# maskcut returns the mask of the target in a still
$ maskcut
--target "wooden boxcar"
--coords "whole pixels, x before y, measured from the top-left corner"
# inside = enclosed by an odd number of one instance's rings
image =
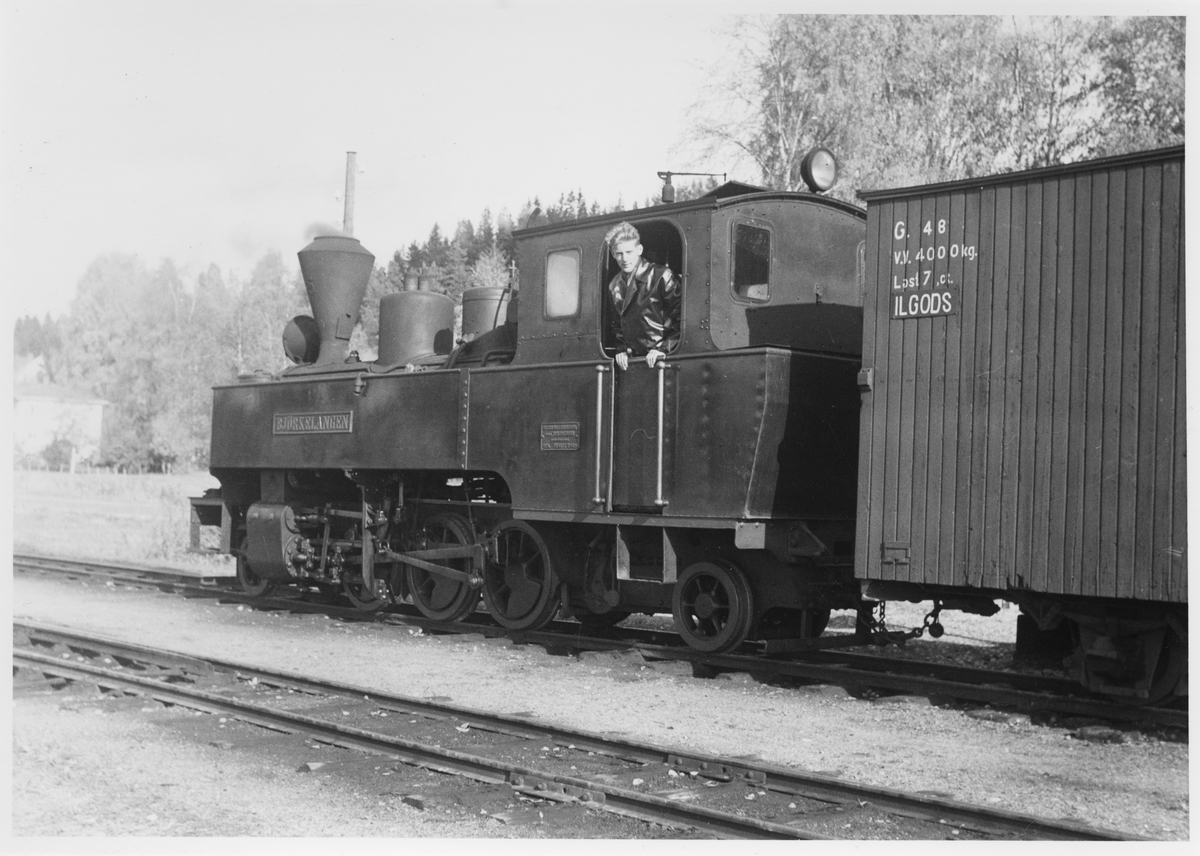
[[[1129,681],[1130,659],[1150,664],[1133,683],[1135,695],[1153,694],[1177,672],[1186,637],[1187,574],[1183,194],[1183,148],[1179,147],[1059,167],[908,189],[861,193],[868,205],[867,251],[856,565],[867,595],[878,598],[939,599],[968,609],[998,596],[1014,601],[1045,631],[1066,616],[1080,639],[1075,661],[1089,684],[1104,690]]]

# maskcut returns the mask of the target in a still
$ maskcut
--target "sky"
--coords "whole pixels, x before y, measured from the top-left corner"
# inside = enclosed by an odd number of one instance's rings
[[[602,204],[645,199],[658,193],[657,170],[696,168],[679,153],[691,107],[699,97],[708,58],[729,44],[722,36],[731,5],[501,2],[455,2],[431,5],[355,0],[221,2],[78,2],[3,2],[0,20],[0,123],[4,269],[13,317],[64,313],[87,264],[106,252],[136,253],[151,267],[168,257],[183,271],[185,283],[213,262],[227,273],[246,274],[266,251],[279,250],[291,264],[316,225],[341,226],[347,151],[356,151],[355,236],[382,262],[414,240],[423,242],[434,222],[451,235],[459,221],[506,209],[515,216],[528,199],[554,200],[574,188]]]
[[[169,257],[189,283],[212,263],[232,276],[244,276],[267,251],[277,250],[290,265],[318,226],[341,226],[347,150],[357,152],[354,234],[384,264],[393,252],[425,239],[435,222],[451,236],[458,222],[505,210],[515,216],[533,196],[548,202],[573,189],[604,205],[645,200],[659,193],[658,170],[723,172],[750,183],[759,179],[747,162],[696,160],[688,125],[718,62],[731,56],[730,15],[766,11],[819,11],[814,3],[743,0],[545,2],[532,0],[445,0],[441,4],[375,0],[25,0],[0,0],[0,254],[10,316],[63,314],[89,262],[106,252],[135,253],[152,268]],[[850,2],[836,11],[897,11]],[[1043,11],[1044,5],[1009,5],[1003,12]],[[1085,12],[1113,13],[1102,4]]]

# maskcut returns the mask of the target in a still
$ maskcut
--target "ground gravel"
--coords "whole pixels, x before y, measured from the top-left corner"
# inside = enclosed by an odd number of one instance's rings
[[[481,638],[432,636],[410,629],[281,614],[158,593],[23,577],[14,580],[14,616],[96,631],[120,639],[295,671],[410,696],[448,698],[457,704],[505,714],[530,714],[539,720],[716,754],[756,758],[896,789],[935,793],[1048,818],[1064,818],[1159,839],[1188,838],[1188,746],[1133,732],[1120,735],[1121,743],[1080,740],[1078,728],[1034,725],[1024,716],[939,708],[920,698],[855,699],[836,686],[784,687],[761,684],[743,674],[696,680],[685,665],[648,663],[631,654],[554,657],[543,649]],[[13,831],[18,835],[236,835],[503,836],[495,824],[429,829],[417,815],[388,806],[373,808],[371,800],[289,777],[270,779],[230,754],[215,755],[204,747],[174,745],[135,720],[102,717],[23,699],[14,704]]]

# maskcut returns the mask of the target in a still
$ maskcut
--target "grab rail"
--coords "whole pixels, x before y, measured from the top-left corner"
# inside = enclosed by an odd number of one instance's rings
[[[655,507],[664,508],[670,503],[663,496],[663,466],[664,444],[665,376],[667,365],[664,358],[660,358],[655,366],[658,371],[657,384],[657,474]]]
[[[591,502],[598,504],[604,503],[606,499],[601,493],[602,442],[603,432],[603,397],[604,375],[610,370],[608,366],[597,363],[596,368],[597,385],[596,390],[596,447],[595,470],[595,492]]]

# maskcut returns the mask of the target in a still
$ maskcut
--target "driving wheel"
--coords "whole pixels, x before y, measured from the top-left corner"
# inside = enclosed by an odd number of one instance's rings
[[[526,521],[508,520],[497,526],[495,558],[488,562],[484,574],[483,597],[489,611],[499,624],[512,630],[534,630],[545,626],[555,615],[559,606],[559,581],[553,569],[548,551],[542,537]]]
[[[751,591],[744,574],[732,564],[715,561],[701,561],[689,566],[675,584],[672,600],[675,627],[688,645],[702,652],[713,653],[731,651],[745,640],[750,630],[753,614]]]
[[[406,566],[409,591],[414,604],[422,614],[432,619],[444,621],[458,621],[474,611],[479,599],[479,590],[462,581],[451,579],[414,566]],[[469,522],[458,514],[442,514],[431,517],[424,526],[427,549],[471,545],[476,542],[475,534]],[[440,564],[468,574],[471,570],[469,558],[439,560]]]

